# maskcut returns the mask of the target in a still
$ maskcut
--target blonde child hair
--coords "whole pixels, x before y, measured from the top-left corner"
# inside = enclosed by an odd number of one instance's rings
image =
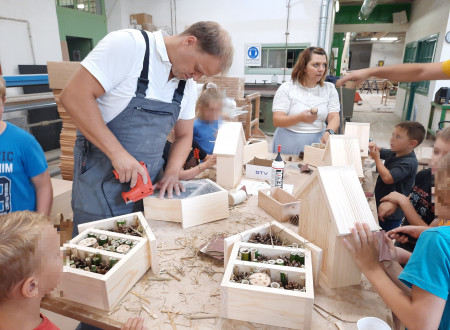
[[[36,250],[38,238],[41,232],[38,228],[50,224],[49,218],[41,213],[26,211],[19,211],[0,216],[0,304],[7,299],[9,294],[14,286],[32,275],[37,268],[39,259],[36,255]]]
[[[447,143],[449,143],[450,141],[450,127],[447,127],[441,130],[436,133],[436,139],[440,139]]]
[[[209,107],[212,102],[217,102],[221,104],[223,100],[223,96],[222,92],[217,85],[211,82],[208,82],[203,85],[201,93],[197,100],[196,105],[196,115],[200,120],[204,120],[204,111]]]
[[[0,78],[0,99],[3,103],[4,98],[5,100],[6,94],[6,83],[3,77],[1,75]]]

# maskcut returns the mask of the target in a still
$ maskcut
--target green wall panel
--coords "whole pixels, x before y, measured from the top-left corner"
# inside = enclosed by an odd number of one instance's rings
[[[340,76],[340,71],[342,55],[344,44],[345,41],[343,39],[345,38],[345,34],[343,33],[334,33],[332,44],[332,48],[338,48],[338,54],[336,72],[335,76]]]
[[[93,45],[94,48],[100,40],[107,34],[106,15],[99,15],[74,9],[61,7],[57,6],[56,8],[61,42],[62,41],[66,41],[66,36],[92,39]]]

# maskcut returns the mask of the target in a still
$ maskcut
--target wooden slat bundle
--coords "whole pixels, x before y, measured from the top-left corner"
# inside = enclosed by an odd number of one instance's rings
[[[79,68],[80,64],[79,62],[47,62],[47,66],[49,77],[49,83],[50,87],[53,91],[59,115],[63,122],[60,138],[61,153],[60,160],[60,166],[62,178],[65,180],[73,181],[73,149],[76,137],[76,127],[61,103],[59,97],[62,90],[75,71]]]

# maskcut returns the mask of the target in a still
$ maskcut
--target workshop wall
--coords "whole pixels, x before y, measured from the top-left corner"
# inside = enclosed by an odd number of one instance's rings
[[[36,64],[45,65],[47,61],[61,61],[62,59],[58,27],[55,4],[55,0],[42,0],[38,1],[30,0],[24,0],[20,2],[20,6],[17,1],[9,0],[2,0],[0,4],[0,60],[1,70],[3,75],[19,75],[18,64]],[[8,88],[8,96],[22,94],[22,88]],[[29,21],[30,30],[28,33],[27,22],[10,20],[15,19]],[[35,62],[33,62],[33,55],[34,54]]]
[[[410,27],[405,36],[405,44],[416,41],[436,33],[440,34],[439,35],[435,53],[434,61],[442,61],[450,58],[450,44],[445,42],[445,33],[450,30],[450,2],[446,0],[416,0],[412,5]],[[426,128],[428,125],[428,121],[431,107],[430,103],[434,98],[435,93],[440,87],[449,85],[449,80],[442,81],[431,81],[429,87],[428,95],[415,94],[414,102],[418,107],[418,112],[416,120],[423,124]],[[396,101],[395,113],[401,117],[405,102],[406,89],[399,88]]]
[[[280,44],[285,44],[285,39],[287,12],[286,1],[260,0],[249,0],[245,1],[233,0],[223,1],[197,0],[174,1],[160,0],[118,0],[105,2],[108,23],[108,31],[129,27],[129,14],[146,13],[152,15],[154,25],[169,32],[179,33],[192,23],[202,20],[209,20],[216,21],[224,27],[232,36],[235,52],[233,64],[229,72],[230,76],[244,76],[245,43]],[[321,0],[313,0],[305,1],[291,0],[288,43],[305,44],[317,46]],[[328,10],[329,18],[327,33],[325,43],[327,52],[330,48],[330,42],[329,32],[333,23],[334,9],[331,5]],[[264,79],[270,81],[271,75],[246,75],[246,81],[253,82],[260,82]],[[279,83],[283,77],[279,76]]]
[[[377,66],[379,60],[384,60],[384,66],[398,64],[402,63],[403,59],[403,54],[405,43],[392,43],[374,42],[372,45],[372,51],[370,61],[370,67],[373,67]]]

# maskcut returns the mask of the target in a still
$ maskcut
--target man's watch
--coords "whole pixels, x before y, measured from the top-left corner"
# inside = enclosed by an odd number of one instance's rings
[[[334,135],[336,133],[331,129],[326,129],[325,132],[327,132],[331,135]]]

